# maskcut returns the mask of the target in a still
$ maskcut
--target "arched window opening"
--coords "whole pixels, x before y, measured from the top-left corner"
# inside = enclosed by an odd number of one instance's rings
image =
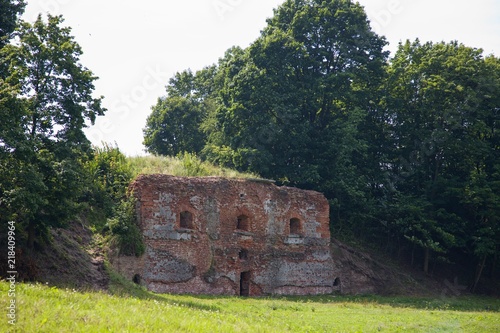
[[[247,260],[248,258],[248,250],[244,249],[241,249],[239,252],[239,259],[242,260]]]
[[[299,219],[297,218],[293,218],[291,219],[290,220],[290,234],[296,235],[300,235],[301,233],[301,224]]]
[[[340,278],[336,277],[338,278],[335,278],[333,285],[335,287],[340,286]]]
[[[249,231],[250,229],[250,221],[248,216],[244,215],[241,215],[237,217],[237,229],[245,231]]]
[[[188,211],[184,211],[180,213],[180,228],[187,229],[194,229],[193,216],[194,215],[190,212]]]

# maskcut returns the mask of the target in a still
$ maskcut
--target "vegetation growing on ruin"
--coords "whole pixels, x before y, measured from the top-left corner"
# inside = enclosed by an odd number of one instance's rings
[[[92,190],[88,192],[91,200],[87,208],[89,215],[94,217],[93,221],[97,230],[109,235],[110,241],[118,247],[123,255],[142,255],[145,249],[135,215],[135,201],[132,194],[127,192],[130,182],[140,174],[167,174],[175,176],[215,176],[231,178],[255,178],[255,174],[238,172],[227,168],[222,168],[200,159],[193,153],[184,153],[174,157],[147,156],[127,157],[120,152],[119,148],[108,145],[96,149],[93,157],[86,165],[87,171],[92,177]]]
[[[230,178],[258,178],[258,174],[247,172],[240,172],[233,169],[221,167],[207,161],[204,161],[195,154],[184,152],[175,157],[169,156],[161,156],[153,155],[145,156],[127,157],[127,160],[134,175],[143,174],[166,174],[176,176],[214,176]]]

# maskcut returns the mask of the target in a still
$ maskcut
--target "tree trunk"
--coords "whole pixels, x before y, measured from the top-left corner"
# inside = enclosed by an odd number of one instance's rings
[[[415,245],[414,243],[412,247],[411,258],[411,267],[413,267],[414,263],[415,246]]]
[[[27,240],[27,245],[29,249],[33,249],[34,248],[35,234],[35,227],[34,223],[30,222],[28,225],[27,230],[28,235]]]
[[[495,277],[496,273],[496,266],[498,258],[498,248],[495,252],[493,259],[491,270],[490,277],[493,278]]]
[[[475,291],[483,271],[486,261],[487,256],[485,255],[482,260],[479,268],[476,273],[476,275],[474,283],[472,288],[471,291],[473,294]]]
[[[401,260],[401,251],[402,253],[401,244],[401,238],[399,237],[397,238],[398,244],[398,250],[397,259],[399,263]]]
[[[387,238],[385,244],[386,242],[385,247],[385,252],[388,253],[389,253],[390,249],[389,248],[390,242],[391,244],[390,239],[390,235],[388,231],[387,236]]]
[[[429,262],[430,253],[430,249],[429,248],[425,248],[424,265],[423,267],[425,275],[426,274],[428,274]]]

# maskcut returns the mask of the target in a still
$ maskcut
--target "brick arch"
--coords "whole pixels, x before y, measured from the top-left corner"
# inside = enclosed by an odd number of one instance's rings
[[[176,223],[179,229],[185,229],[196,230],[197,223],[196,222],[196,210],[191,207],[179,206],[177,210],[176,211]]]
[[[236,208],[235,213],[234,224],[235,230],[249,231],[248,232],[252,231],[253,227],[252,228],[253,220],[253,215],[248,209],[244,208]]]
[[[286,221],[285,222],[286,224],[285,231],[287,235],[291,235],[304,236],[304,224],[305,220],[304,217],[294,214],[293,215],[289,215]]]
[[[304,227],[303,222],[304,224],[303,220],[297,217],[291,217],[288,221],[288,228],[289,234],[293,235],[297,235],[301,236],[304,234],[303,229]]]

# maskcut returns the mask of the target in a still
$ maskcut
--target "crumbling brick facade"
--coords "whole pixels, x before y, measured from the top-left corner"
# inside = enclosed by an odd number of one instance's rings
[[[329,206],[324,196],[317,192],[277,186],[266,181],[217,178],[189,178],[164,175],[142,175],[133,183],[132,188],[137,199],[138,218],[146,246],[146,252],[142,258],[119,258],[114,263],[122,272],[142,282],[148,289],[160,293],[180,293],[241,295],[292,294],[298,295],[331,293],[334,287],[333,265],[330,251]]]

